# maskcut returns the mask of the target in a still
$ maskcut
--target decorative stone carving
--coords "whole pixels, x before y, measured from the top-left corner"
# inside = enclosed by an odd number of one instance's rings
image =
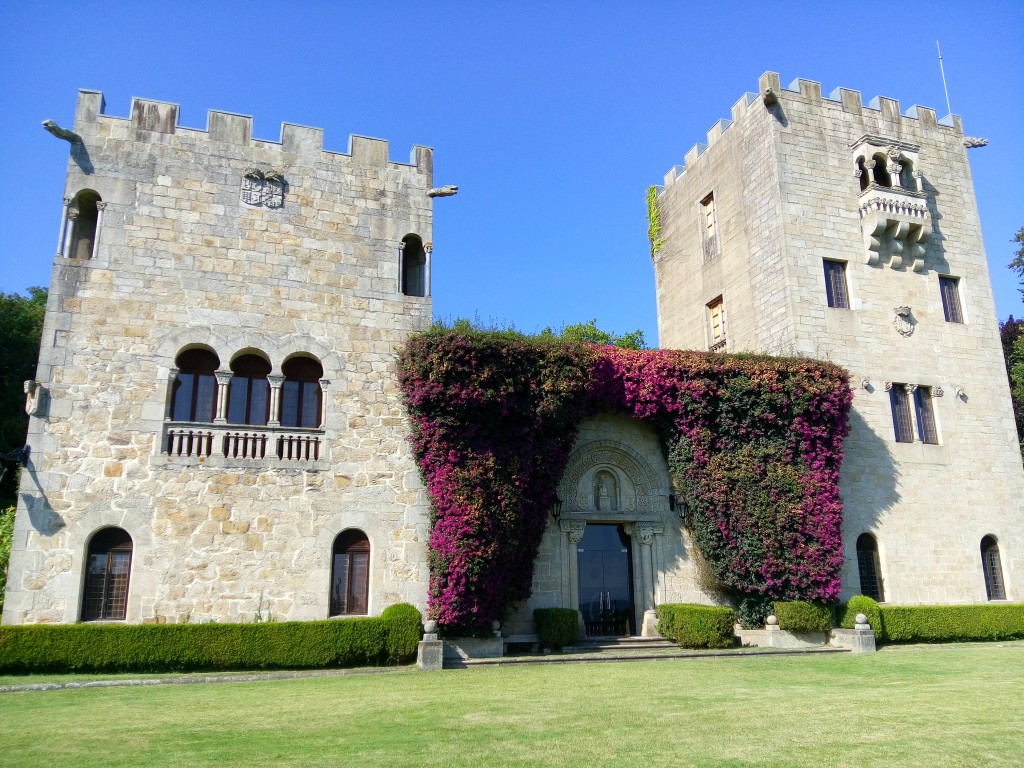
[[[894,308],[895,315],[894,322],[894,326],[899,334],[905,337],[909,337],[914,333],[915,323],[911,314],[911,309],[908,305]]]
[[[241,185],[241,199],[244,204],[256,207],[263,207],[275,209],[283,206],[285,188],[286,183],[281,172],[273,170],[265,171],[256,167],[250,167],[244,173]]]
[[[432,188],[427,191],[427,196],[432,198],[439,197],[447,197],[457,195],[459,187],[455,185],[445,185],[438,188]]]
[[[42,123],[43,128],[52,135],[60,139],[67,141],[72,144],[79,144],[83,143],[81,136],[70,130],[60,127],[54,120],[44,120]]]
[[[963,146],[968,149],[978,148],[988,146],[989,140],[985,138],[965,136],[963,139]]]
[[[778,102],[778,96],[772,88],[768,87],[763,90],[762,97],[763,102],[766,107],[770,107],[776,105]]]
[[[653,512],[665,514],[668,509],[654,508],[654,497],[659,487],[657,476],[644,458],[627,444],[609,440],[597,440],[578,447],[571,456],[558,489],[559,496],[566,500],[567,512],[607,512],[643,514]],[[615,510],[611,508],[611,487],[608,496],[609,509],[598,509],[598,485],[584,482],[586,475],[595,469],[619,480]]]
[[[580,520],[568,520],[562,517],[559,521],[560,530],[568,535],[569,544],[578,544],[582,539],[585,531],[586,521]]]
[[[935,386],[931,388],[931,397],[944,397],[944,391],[942,387]]]
[[[619,486],[615,477],[609,470],[601,470],[594,474],[593,484],[594,488],[594,508],[599,511],[614,512],[619,511]]]
[[[26,380],[23,385],[24,392],[26,395],[25,412],[30,416],[35,416],[39,415],[42,398],[43,390],[39,382],[32,380]]]
[[[637,523],[635,529],[635,535],[640,544],[648,546],[653,544],[655,534],[663,532],[663,527],[652,522],[641,521]]]

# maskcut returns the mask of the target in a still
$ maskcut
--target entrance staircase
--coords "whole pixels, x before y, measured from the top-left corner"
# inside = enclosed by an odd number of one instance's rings
[[[616,662],[657,660],[797,653],[846,653],[847,649],[826,647],[789,650],[750,647],[715,650],[699,650],[683,649],[666,638],[625,637],[582,638],[574,645],[563,648],[561,652],[537,652],[509,653],[502,657],[470,659],[445,659],[444,669],[462,669],[479,666]]]

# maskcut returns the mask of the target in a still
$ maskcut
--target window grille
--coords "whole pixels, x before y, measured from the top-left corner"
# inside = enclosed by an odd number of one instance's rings
[[[132,540],[127,532],[118,528],[111,528],[99,532],[90,541],[86,561],[86,572],[81,617],[83,621],[108,620],[122,620],[126,618],[127,599],[132,555]]]
[[[890,397],[895,436],[896,442],[913,442],[913,435],[912,420],[906,384],[892,383],[890,390]]]
[[[1001,570],[1000,556],[996,540],[992,536],[987,536],[982,539],[981,550],[987,597],[988,600],[1001,600],[1006,599],[1005,590]]]
[[[876,539],[870,534],[862,534],[858,539],[856,545],[857,560],[862,594],[879,602],[884,602],[884,594],[882,582],[880,575],[881,571]]]
[[[829,260],[823,260],[828,306],[835,308],[849,308],[849,303],[846,276],[846,262]]]
[[[915,408],[917,417],[919,437],[922,443],[931,444],[939,444],[936,425],[932,404],[932,391],[930,387],[918,386],[914,392]]]
[[[963,323],[963,317],[958,288],[959,278],[944,276],[940,276],[939,281],[945,321],[952,323]]]

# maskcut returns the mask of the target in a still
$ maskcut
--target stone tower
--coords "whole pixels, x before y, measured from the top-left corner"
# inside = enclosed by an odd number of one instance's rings
[[[848,368],[856,394],[841,483],[845,507],[843,597],[866,593],[892,603],[971,603],[994,599],[1024,600],[1024,482],[975,197],[960,117],[937,119],[933,109],[914,106],[902,114],[897,100],[877,97],[865,105],[857,92],[838,88],[823,99],[819,84],[801,79],[783,89],[776,73],[765,73],[757,93],[747,93],[732,107],[732,120],[721,120],[666,178],[657,198],[662,243],[654,248],[660,342],[665,347],[816,356]]]
[[[59,236],[36,382],[28,382],[31,455],[21,485],[3,623],[71,622],[96,619],[141,622],[288,620],[371,613],[400,600],[426,607],[427,498],[410,454],[395,373],[396,352],[409,334],[431,323],[430,275],[432,150],[416,146],[409,164],[390,161],[387,142],[352,135],[346,154],[323,150],[323,130],[285,123],[279,142],[252,138],[252,118],[211,110],[206,131],[179,126],[176,104],[135,99],[128,119],[105,115],[102,94],[82,90],[77,106]]]

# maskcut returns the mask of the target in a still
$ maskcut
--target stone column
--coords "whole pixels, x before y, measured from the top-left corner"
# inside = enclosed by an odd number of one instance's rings
[[[218,387],[217,400],[217,413],[213,423],[221,424],[226,423],[226,415],[228,403],[228,390],[232,375],[231,370],[225,371],[219,370],[215,372]]]
[[[566,607],[578,609],[579,601],[578,566],[578,558],[577,545],[581,542],[585,532],[586,521],[573,519],[567,520],[563,518],[559,520],[559,526],[561,531],[566,534],[567,556],[564,561],[566,565],[563,571],[563,584],[567,585],[568,589],[563,591],[563,596],[566,601]],[[583,622],[582,614],[578,614],[578,619],[581,637],[585,636],[585,626]]]
[[[66,250],[67,231],[69,215],[69,207],[71,202],[71,198],[64,197],[62,200],[63,204],[56,257],[61,257],[65,256]]]
[[[425,280],[424,297],[431,297],[431,256],[433,248],[432,243],[428,243],[424,244],[425,258]]]
[[[267,377],[270,388],[270,417],[268,420],[268,427],[280,427],[280,396],[282,387],[285,377],[279,374],[269,374]]]
[[[173,396],[174,386],[177,377],[180,371],[176,368],[170,368],[168,376],[168,384],[165,408],[164,420],[166,421],[171,420],[172,413],[171,409],[173,401]]]
[[[400,295],[404,293],[403,283],[404,277],[404,250],[405,244],[401,242],[398,247],[398,270],[397,291]]]
[[[64,252],[65,256],[70,258],[76,256],[69,251],[74,243],[75,232],[79,215],[78,211],[69,210],[67,215],[68,221],[65,233]]]
[[[322,429],[326,428],[327,414],[327,404],[328,402],[327,391],[332,382],[327,379],[320,379],[319,382],[321,389],[321,405],[320,422],[318,426]]]
[[[107,206],[107,202],[99,201],[96,203],[97,211],[97,219],[93,242],[92,257],[97,258],[99,254],[98,250],[104,218],[104,213]]]
[[[641,631],[641,637],[658,637],[657,618],[654,599],[654,578],[652,548],[655,534],[662,532],[657,524],[649,522],[637,522],[635,539],[640,543],[641,555],[642,596],[643,620]]]

